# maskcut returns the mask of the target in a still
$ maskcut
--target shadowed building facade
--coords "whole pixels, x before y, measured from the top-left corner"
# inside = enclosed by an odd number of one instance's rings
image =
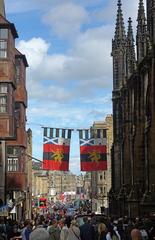
[[[151,216],[155,211],[155,149],[154,145],[155,139],[155,0],[146,0],[146,14],[143,0],[137,1],[138,10],[136,40],[136,46],[135,48],[132,26],[132,21],[129,17],[128,24],[128,28],[126,33],[123,19],[122,6],[121,1],[119,0],[118,5],[115,33],[112,43],[113,71],[113,118],[114,140],[112,150],[112,187],[109,193],[110,210],[112,214],[118,215],[139,216],[143,216],[149,213]]]

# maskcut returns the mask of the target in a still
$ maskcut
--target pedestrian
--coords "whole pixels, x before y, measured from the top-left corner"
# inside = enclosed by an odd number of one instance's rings
[[[94,240],[95,236],[95,231],[93,226],[88,222],[88,218],[86,217],[84,217],[83,220],[84,224],[81,226],[80,227],[80,232],[81,240],[89,240],[87,239],[91,240]]]
[[[140,231],[142,238],[142,240],[148,240],[149,239],[148,234],[144,226],[143,225],[140,227]]]
[[[117,226],[114,226],[113,231],[114,229],[114,232],[116,235],[118,239],[119,240],[121,240],[121,237],[118,231]]]
[[[22,239],[20,229],[19,231],[18,224],[16,223],[14,223],[12,230],[12,231],[9,236],[9,239],[11,240],[20,238],[21,239]]]
[[[3,217],[1,218],[0,219],[0,235],[4,238],[6,238],[7,237],[6,232],[7,234],[6,229],[6,227],[5,222]]]
[[[45,228],[36,228],[30,235],[30,240],[49,240],[49,234]]]
[[[73,220],[72,219],[71,224],[68,230],[68,236],[67,240],[81,240],[80,234],[80,230],[78,226],[77,227],[77,223],[76,220]]]
[[[21,234],[22,238],[22,240],[29,240],[30,232],[31,234],[32,230],[33,227],[30,220],[28,218],[26,221],[25,219],[24,226],[24,227]]]
[[[107,230],[106,229],[106,225],[104,223],[100,223],[98,226],[98,240],[106,240]]]
[[[64,220],[62,219],[59,224],[61,228],[60,236],[60,240],[67,240],[68,236],[68,230],[67,223],[65,219]]]
[[[155,240],[155,224],[154,224],[150,231],[149,238],[151,240]]]
[[[54,220],[51,220],[50,224],[47,228],[47,230],[50,236],[50,240],[59,240],[60,238],[60,232],[58,227],[58,223],[56,219],[52,219]]]
[[[110,227],[108,230],[108,232],[106,236],[106,240],[119,240],[119,238],[115,231],[113,227]]]
[[[131,231],[131,239],[134,240],[142,240],[141,234],[139,229],[135,228]]]

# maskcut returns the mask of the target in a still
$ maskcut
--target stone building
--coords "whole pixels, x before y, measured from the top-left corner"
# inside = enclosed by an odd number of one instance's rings
[[[95,121],[93,125],[93,129],[104,129],[106,130],[107,146],[107,170],[103,171],[92,172],[91,174],[92,180],[92,197],[93,205],[92,207],[94,211],[101,212],[101,207],[105,208],[105,211],[108,211],[109,206],[108,201],[108,197],[107,195],[109,191],[111,188],[111,149],[113,141],[113,119],[112,115],[107,115],[105,119],[105,121]]]
[[[27,132],[27,141],[26,158],[25,166],[26,178],[26,194],[25,213],[25,218],[27,219],[31,219],[32,215],[32,156],[32,133],[31,129],[28,129]]]
[[[51,171],[49,172],[50,182],[50,186],[51,190],[53,189],[54,194],[55,192],[55,196],[58,200],[59,199],[60,194],[65,193],[67,197],[68,194],[68,198],[71,199],[75,199],[76,195],[77,186],[76,181],[76,175],[72,174],[71,172],[55,171]]]
[[[27,62],[26,57],[15,48],[15,40],[18,36],[15,26],[6,19],[4,1],[2,0],[0,2],[0,144],[0,173],[0,199],[1,205],[14,203],[15,207],[15,214],[17,219],[22,219],[25,211],[26,189],[26,179],[25,164],[26,158],[25,154],[27,145],[27,133],[25,128],[26,122],[27,94],[25,83],[25,77],[26,67],[28,66]]]
[[[154,145],[155,139],[155,0],[146,0],[146,14],[143,0],[139,0],[139,7],[137,2],[138,15],[137,19],[136,48],[134,44],[134,39],[132,27],[132,21],[129,17],[127,33],[126,33],[123,20],[122,5],[120,0],[118,0],[118,6],[115,33],[112,43],[113,71],[113,105],[114,139],[112,151],[112,187],[109,193],[110,209],[112,214],[134,216],[143,216],[149,213],[151,215],[155,213],[155,149]]]
[[[41,163],[35,163],[35,168],[33,165],[32,178],[32,193],[33,197],[44,196],[46,196],[54,200],[60,200],[60,197],[62,193],[68,194],[69,198],[75,198],[77,188],[76,179],[76,175],[72,174],[71,172],[51,171],[45,171],[40,168],[41,169],[36,169],[36,164],[39,166],[40,164]]]
[[[49,194],[49,176],[48,172],[47,172],[43,170],[34,170],[33,168],[32,173],[32,195],[33,197],[48,196]]]

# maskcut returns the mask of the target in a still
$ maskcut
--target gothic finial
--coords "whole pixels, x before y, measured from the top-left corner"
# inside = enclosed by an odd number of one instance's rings
[[[5,18],[6,17],[5,12],[5,7],[4,0],[0,0],[0,15],[1,15]]]
[[[120,7],[122,6],[121,0],[118,0],[117,6]]]
[[[134,40],[133,35],[132,22],[132,21],[130,16],[128,22],[128,26],[127,39],[128,43],[130,43],[133,47]]]
[[[139,0],[138,16],[137,19],[138,23],[137,28],[137,60],[139,61],[143,60],[142,59],[146,54],[147,48],[146,50],[147,46],[146,47],[147,39],[147,33],[146,20],[144,7],[143,0]]]
[[[125,29],[124,24],[123,15],[121,7],[122,5],[121,0],[118,0],[118,2],[117,7],[118,5],[117,16],[116,23],[115,34],[114,38],[115,46],[117,46],[117,47],[123,44],[124,46],[125,42]]]
[[[135,53],[134,39],[133,35],[132,22],[131,18],[129,18],[128,23],[127,41],[127,74],[128,76],[134,72],[136,64]]]
[[[118,0],[118,4],[117,5],[118,7],[117,12],[116,23],[114,39],[112,41],[112,52],[114,67],[113,78],[113,82],[114,90],[119,89],[123,86],[125,80],[125,76],[126,62],[124,61],[126,56],[126,39],[125,28],[124,24],[123,15],[121,7],[121,0]]]
[[[132,25],[132,21],[131,17],[129,17],[128,24],[128,31],[127,38],[129,39],[130,37],[130,41],[133,41],[133,32]]]
[[[146,21],[145,14],[144,5],[143,0],[139,0],[138,14],[137,22],[138,21],[139,21],[143,19]]]

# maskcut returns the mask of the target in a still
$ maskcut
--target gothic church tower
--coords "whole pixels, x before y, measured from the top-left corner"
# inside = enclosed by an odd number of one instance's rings
[[[129,16],[127,35],[125,33],[125,29],[123,20],[122,5],[120,0],[118,0],[118,6],[114,38],[112,42],[113,72],[113,130],[114,140],[112,150],[112,188],[109,193],[110,207],[111,214],[120,215],[128,215],[129,217],[144,216],[146,213],[153,214],[153,209],[155,209],[155,160],[155,150],[154,146],[155,138],[155,0],[146,0],[147,14],[147,18],[145,15],[145,9],[143,0],[139,0],[137,21],[136,44],[137,57],[135,53],[135,48],[131,18]]]

